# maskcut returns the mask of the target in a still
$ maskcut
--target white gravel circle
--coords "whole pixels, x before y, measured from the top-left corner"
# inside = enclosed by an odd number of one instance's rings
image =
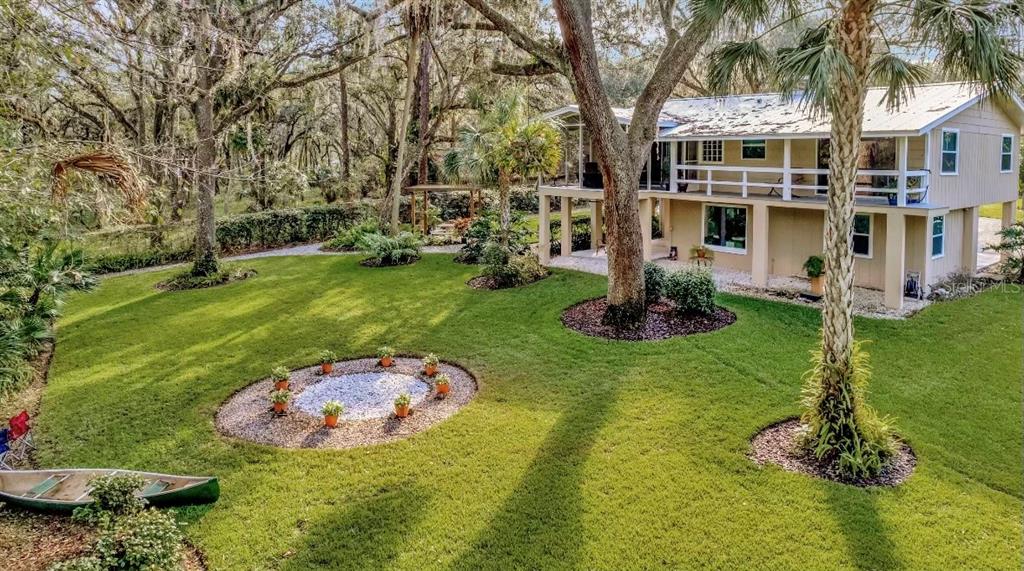
[[[323,403],[335,399],[344,405],[343,417],[348,420],[363,420],[388,417],[393,411],[395,399],[402,393],[410,394],[412,407],[416,407],[432,391],[430,386],[414,376],[386,371],[349,374],[328,377],[307,387],[294,398],[294,406],[302,411],[314,416],[320,415]]]

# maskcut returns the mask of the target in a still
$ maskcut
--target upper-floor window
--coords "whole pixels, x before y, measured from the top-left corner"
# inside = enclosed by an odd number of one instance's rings
[[[955,129],[943,129],[941,132],[941,159],[940,174],[958,174],[959,136],[959,131]]]
[[[1000,172],[1005,173],[1011,172],[1013,167],[1013,135],[1003,135],[1001,141],[1000,168]]]
[[[932,218],[932,258],[941,258],[944,254],[944,216],[936,216]]]
[[[723,144],[723,140],[706,140],[701,142],[701,162],[706,163],[722,163],[724,157]]]
[[[741,159],[747,159],[762,160],[766,158],[766,141],[763,139],[743,139],[741,146]]]
[[[853,228],[853,251],[856,256],[868,258],[872,257],[872,243],[871,239],[872,225],[872,214],[855,214]]]

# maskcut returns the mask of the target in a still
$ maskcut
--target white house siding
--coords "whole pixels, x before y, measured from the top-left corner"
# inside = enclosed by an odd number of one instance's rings
[[[1001,107],[984,100],[938,126],[932,131],[931,144],[931,181],[928,202],[956,209],[984,204],[1009,201],[1016,198],[1019,164],[1020,128],[1014,124]],[[959,175],[940,175],[941,143],[941,133],[943,128],[960,129]],[[1000,173],[1000,147],[1003,134],[1014,134],[1013,165],[1012,173]]]
[[[944,255],[939,258],[934,258],[930,260],[931,267],[928,276],[928,284],[932,285],[940,281],[952,273],[960,271],[964,268],[963,247],[964,210],[952,210],[945,215],[944,234]],[[923,234],[929,241],[930,247],[931,233],[931,221],[929,220],[927,229]]]

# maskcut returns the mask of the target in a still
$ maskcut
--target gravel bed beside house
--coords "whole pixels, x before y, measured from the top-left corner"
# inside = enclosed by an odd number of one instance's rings
[[[440,362],[437,373],[446,373],[451,379],[449,395],[441,399],[422,372],[422,364],[420,358],[398,357],[392,367],[386,369],[379,366],[377,359],[369,358],[337,362],[330,376],[321,375],[319,365],[291,371],[290,387],[294,400],[287,414],[274,415],[268,396],[273,390],[272,378],[262,379],[238,391],[223,404],[217,413],[215,423],[218,431],[225,435],[268,445],[291,448],[352,448],[399,440],[426,429],[448,418],[475,396],[477,389],[476,379],[468,372],[450,363]],[[420,383],[425,388],[419,396],[413,396],[413,405],[409,416],[400,420],[394,415],[390,393]],[[327,428],[319,411],[319,404],[332,398],[356,404],[351,416],[347,410],[343,413],[337,428]],[[337,383],[352,380],[353,387],[339,388]],[[386,397],[387,412],[381,404]]]

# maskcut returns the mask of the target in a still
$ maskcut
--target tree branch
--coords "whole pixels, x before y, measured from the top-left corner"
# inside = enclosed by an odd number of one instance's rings
[[[540,61],[546,63],[566,76],[570,76],[568,61],[565,56],[564,48],[550,45],[531,37],[502,14],[490,6],[487,0],[465,0],[465,2],[479,13],[491,23],[497,31],[504,33],[513,44],[532,55]]]
[[[559,73],[559,70],[547,63],[542,61],[535,61],[530,63],[518,64],[499,62],[494,63],[491,68],[492,72],[500,75],[526,77],[533,76],[538,76]]]

